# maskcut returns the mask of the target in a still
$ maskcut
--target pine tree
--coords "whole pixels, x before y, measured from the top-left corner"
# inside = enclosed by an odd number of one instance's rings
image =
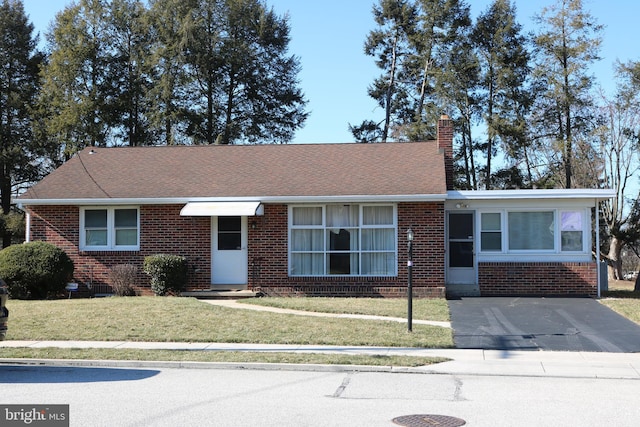
[[[500,143],[504,151],[514,157],[519,145],[523,143],[525,132],[524,126],[526,122],[524,116],[530,102],[527,97],[528,93],[524,85],[530,73],[529,54],[526,48],[526,37],[521,34],[521,26],[516,21],[516,10],[509,0],[495,0],[487,10],[479,16],[474,29],[473,38],[481,65],[481,77],[483,116],[486,126],[487,138],[484,150],[487,161],[484,176],[485,189],[492,189],[492,161]]]
[[[106,105],[108,97],[110,56],[108,51],[106,19],[107,10],[104,0],[80,0],[79,3],[70,5],[57,15],[51,30],[47,35],[50,52],[49,59],[43,71],[43,89],[41,93],[41,108],[48,110],[46,123],[48,137],[56,141],[60,148],[60,159],[65,160],[78,151],[87,146],[107,146],[110,131]]]
[[[535,111],[539,112],[535,120],[539,127],[538,133],[545,136],[549,145],[558,152],[564,174],[563,185],[567,188],[573,187],[573,162],[576,138],[587,133],[586,130],[592,121],[588,108],[591,104],[590,90],[594,81],[593,76],[588,74],[589,67],[599,59],[602,26],[597,24],[593,16],[584,10],[582,0],[557,0],[556,4],[543,10],[537,21],[542,28],[535,41],[540,53],[539,59],[535,72],[541,87],[548,88],[538,100]]]
[[[34,124],[33,110],[39,85],[39,67],[43,60],[43,55],[37,51],[37,37],[33,36],[34,25],[28,22],[22,3],[15,0],[3,0],[0,4],[0,201],[1,209],[0,226],[3,248],[11,244],[11,231],[5,225],[11,212],[11,199],[16,187],[27,182],[31,182],[38,178],[38,170],[35,165],[37,156],[42,153],[42,148],[34,136],[33,128]]]
[[[295,130],[302,126],[307,116],[304,108],[306,101],[296,79],[300,69],[298,58],[287,54],[290,28],[286,17],[281,17],[258,0],[222,0],[216,1],[200,1],[198,9],[192,11],[185,28],[186,44],[185,62],[190,76],[197,84],[192,86],[195,95],[194,104],[198,106],[192,113],[189,128],[196,142],[229,144],[266,142],[285,143],[292,139]]]
[[[376,64],[382,71],[381,76],[375,79],[372,85],[368,89],[369,96],[375,100],[384,111],[384,118],[380,124],[370,120],[366,120],[356,126],[349,125],[351,131],[358,142],[387,142],[393,132],[411,120],[410,94],[399,77],[403,72],[403,68],[411,49],[410,40],[415,33],[417,20],[417,9],[411,0],[380,0],[380,4],[373,6],[373,13],[377,28],[369,33],[365,43],[364,50],[367,55],[376,58]]]

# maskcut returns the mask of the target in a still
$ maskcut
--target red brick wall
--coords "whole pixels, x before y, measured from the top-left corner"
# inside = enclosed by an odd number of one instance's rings
[[[138,278],[139,286],[138,291],[143,294],[151,294],[149,279],[142,271],[143,260],[146,256],[160,253],[186,256],[189,264],[189,287],[193,289],[208,289],[210,285],[211,245],[210,217],[179,217],[181,205],[142,205],[140,210],[141,236],[141,251],[79,251],[77,246],[79,241],[79,208],[75,206],[30,206],[31,218],[31,241],[43,240],[59,246],[71,257],[75,266],[74,279],[81,284],[81,291],[85,293],[111,293],[108,277],[109,268],[119,264],[131,264],[137,266],[139,270]]]
[[[398,277],[301,278],[288,276],[288,205],[265,204],[264,216],[249,217],[249,271],[249,288],[261,291],[269,295],[308,295],[405,297],[408,283],[406,230],[411,226],[415,235],[413,254],[414,263],[412,281],[415,297],[444,297],[444,203],[434,203],[402,203],[398,205]],[[79,239],[79,208],[75,206],[31,206],[31,241],[42,240],[55,244],[65,250],[75,263],[75,279],[85,287],[90,284],[95,292],[110,292],[108,274],[110,268],[119,264],[133,264],[139,268],[140,293],[151,294],[148,277],[141,272],[144,256],[162,253],[186,256],[190,264],[188,290],[209,289],[211,273],[211,221],[209,217],[179,217],[181,205],[142,205],[140,209],[141,235],[141,251],[79,251],[77,247]]]
[[[444,297],[444,210],[443,203],[400,203],[398,207],[398,277],[340,277],[336,278],[314,277],[288,277],[288,205],[266,205],[264,216],[252,218],[248,221],[255,221],[256,229],[249,229],[249,287],[269,295],[294,296],[298,295],[323,296],[334,296],[405,297],[408,283],[407,264],[408,256],[406,236],[407,229],[411,227],[415,233],[413,255],[414,265],[412,275],[413,294],[417,297]]]
[[[545,262],[497,263],[479,263],[478,276],[481,296],[512,296],[516,295],[529,296],[597,296],[597,265],[593,262]]]

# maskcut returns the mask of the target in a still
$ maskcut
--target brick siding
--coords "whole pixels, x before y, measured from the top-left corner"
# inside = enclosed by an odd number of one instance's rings
[[[398,205],[398,277],[288,277],[288,206],[283,204],[266,204],[263,216],[249,217],[248,238],[249,288],[271,295],[358,296],[405,297],[407,286],[407,258],[406,230],[411,226],[415,235],[413,254],[414,263],[412,280],[415,297],[444,297],[444,203],[402,203]],[[78,250],[80,209],[76,206],[33,206],[29,208],[31,215],[30,239],[47,241],[61,247],[75,263],[74,279],[81,284],[81,292],[88,293],[111,292],[108,275],[110,267],[120,264],[132,264],[139,268],[138,293],[151,294],[149,279],[142,271],[142,264],[145,256],[162,253],[186,256],[190,265],[187,290],[204,290],[210,288],[211,268],[211,221],[209,217],[181,217],[179,213],[182,205],[141,205],[140,210],[140,251],[82,251]]]
[[[478,263],[478,277],[481,296],[586,296],[597,297],[597,266],[595,262],[532,262],[496,263]]]
[[[140,209],[140,247],[141,251],[82,251],[78,250],[79,234],[79,206],[31,206],[29,210],[31,214],[30,241],[40,240],[49,242],[63,249],[73,261],[75,266],[74,278],[80,285],[80,294],[112,293],[108,277],[110,268],[119,264],[131,264],[139,268],[137,289],[140,294],[151,294],[149,279],[142,271],[142,264],[146,256],[160,253],[186,256],[190,267],[188,279],[190,289],[210,289],[211,242],[210,217],[179,217],[181,205],[142,205]]]
[[[249,219],[257,224],[255,229],[249,228],[249,287],[267,295],[282,296],[339,296],[396,297],[406,297],[408,280],[407,265],[408,256],[406,236],[407,229],[411,227],[415,233],[413,253],[414,264],[412,274],[413,293],[415,297],[444,297],[444,208],[443,203],[400,203],[398,209],[398,277],[288,277],[288,205],[266,205],[264,216]]]

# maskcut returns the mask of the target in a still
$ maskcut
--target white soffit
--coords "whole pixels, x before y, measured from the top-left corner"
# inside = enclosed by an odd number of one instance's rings
[[[262,215],[264,210],[260,202],[252,201],[250,202],[189,202],[181,209],[180,216],[249,216]]]

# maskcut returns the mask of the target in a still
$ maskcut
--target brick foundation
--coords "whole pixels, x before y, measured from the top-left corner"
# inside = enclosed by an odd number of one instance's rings
[[[490,263],[478,263],[478,277],[481,296],[584,296],[597,297],[597,264],[593,262],[539,262],[505,263],[494,262]]]

